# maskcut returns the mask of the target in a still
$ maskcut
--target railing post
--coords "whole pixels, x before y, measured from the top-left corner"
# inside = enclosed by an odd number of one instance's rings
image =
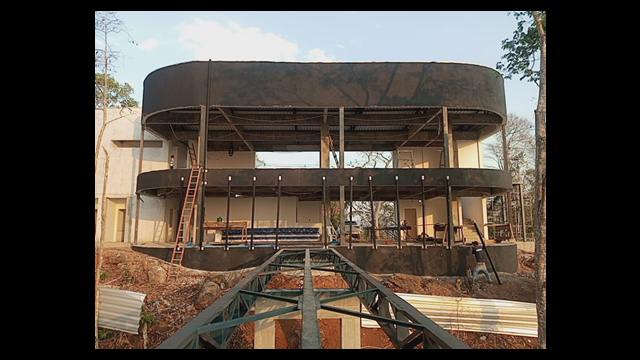
[[[454,231],[452,207],[452,192],[450,184],[450,180],[449,176],[446,176],[445,181],[446,200],[447,210],[447,226],[448,248],[452,249],[455,234]]]
[[[372,181],[373,182],[372,176],[369,176],[368,179],[369,184],[370,200],[371,222],[371,233],[372,239],[373,249],[377,249],[376,238],[376,221],[374,212],[373,195]]]
[[[228,248],[229,238],[229,228],[230,220],[229,222],[230,210],[231,188],[231,183],[232,177],[228,176],[227,202],[226,211],[226,224],[225,241],[224,250],[227,251],[229,247]]]
[[[255,186],[256,180],[256,176],[253,176],[252,181],[252,200],[251,221],[251,225],[250,246],[250,250],[254,250],[254,229],[255,207],[255,200],[256,184]]]
[[[280,174],[278,177],[278,183],[277,187],[278,191],[277,196],[277,206],[276,221],[275,242],[275,249],[278,250],[279,248],[278,244],[279,234],[279,220],[280,208],[281,188],[281,181],[282,177]]]
[[[396,218],[397,226],[396,224],[398,235],[398,249],[402,249],[401,240],[402,235],[401,232],[400,218],[399,195],[399,178],[397,174],[395,177],[396,199],[395,203],[396,211]]]
[[[423,249],[426,249],[426,238],[427,234],[426,229],[426,206],[425,195],[424,180],[425,178],[423,174],[421,177],[421,191],[422,213],[422,222],[423,232],[422,236],[423,244]]]
[[[349,183],[349,195],[350,193],[349,202],[350,206],[349,211],[349,234],[348,249],[351,250],[352,248],[352,227],[353,221],[352,217],[353,209],[353,176],[350,176]]]
[[[327,211],[326,190],[326,176],[322,176],[322,190],[323,196],[322,194],[323,219],[322,224],[323,222],[323,247],[327,249],[327,230],[328,226],[327,221]]]

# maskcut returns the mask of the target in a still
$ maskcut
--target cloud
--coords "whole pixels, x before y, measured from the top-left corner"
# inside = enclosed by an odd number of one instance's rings
[[[158,47],[159,43],[157,39],[153,38],[148,38],[144,40],[139,44],[139,45],[141,49],[145,51],[149,51],[153,50]]]
[[[198,60],[227,60],[250,61],[262,60],[275,61],[333,61],[322,49],[315,48],[310,50],[300,59],[300,45],[278,34],[267,32],[257,27],[243,26],[230,20],[225,23],[203,20],[198,17],[187,23],[181,23],[178,27],[180,44],[186,49],[193,51],[194,57]]]
[[[306,60],[310,61],[325,62],[331,62],[335,60],[334,58],[327,56],[323,49],[315,48],[310,50],[309,50],[306,55]]]

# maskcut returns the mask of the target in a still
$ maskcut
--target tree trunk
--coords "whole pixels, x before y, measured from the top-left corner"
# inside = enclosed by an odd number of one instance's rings
[[[538,104],[535,113],[536,153],[535,206],[536,215],[535,220],[535,242],[536,284],[537,288],[536,297],[536,301],[538,320],[538,336],[540,348],[546,349],[546,34],[543,26],[540,12],[534,11],[533,15],[540,38],[540,49],[541,53],[540,64],[540,82]]]
[[[108,179],[109,161],[109,155],[103,147],[105,154],[105,163],[103,183],[101,198],[101,228],[99,240],[96,242],[97,262],[95,277],[95,287],[94,291],[95,301],[95,348],[99,349],[98,328],[98,317],[99,295],[98,289],[102,263],[102,243],[104,239],[106,219],[106,207],[105,203]]]

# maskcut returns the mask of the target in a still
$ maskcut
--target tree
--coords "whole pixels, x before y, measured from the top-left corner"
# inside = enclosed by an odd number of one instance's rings
[[[378,168],[388,168],[392,166],[393,157],[389,154],[384,152],[364,152],[362,158],[358,160],[349,163],[349,167]],[[373,211],[377,228],[386,227],[390,227],[395,221],[394,203],[386,201],[374,201],[373,207]],[[353,208],[353,217],[360,220],[362,226],[371,226],[371,210],[369,201],[354,201]],[[339,209],[337,206],[334,212],[332,211],[331,221],[339,224]],[[345,202],[346,207],[344,216],[348,216],[348,202]],[[376,237],[380,239],[380,231],[376,229]]]
[[[119,84],[110,74],[113,68],[112,64],[117,58],[117,53],[110,48],[109,43],[109,36],[123,31],[123,22],[118,18],[114,12],[96,12],[95,23],[96,38],[103,42],[102,48],[95,48],[95,62],[96,74],[95,99],[96,109],[101,109],[103,114],[102,121],[96,145],[95,151],[94,174],[97,170],[98,158],[104,132],[108,124],[118,119],[125,117],[122,110],[120,116],[110,121],[108,118],[108,108],[117,106],[123,109],[137,105],[137,101],[131,98],[133,90],[131,86],[126,83],[123,85]]]
[[[139,103],[131,96],[134,91],[132,87],[129,83],[120,83],[109,74],[106,75],[106,87],[105,84],[105,75],[101,73],[95,73],[95,109],[101,109],[105,108],[105,97],[106,99],[106,108],[122,108],[137,107]],[[106,97],[103,95],[106,91]]]
[[[109,154],[103,146],[103,149],[105,156],[104,175],[102,192],[101,197],[101,214],[100,223],[101,225],[99,238],[95,246],[97,262],[95,274],[95,287],[94,291],[95,305],[95,349],[99,348],[98,327],[99,290],[98,290],[102,265],[102,244],[104,240],[106,221],[106,201],[105,201],[107,189],[109,170]]]
[[[512,114],[508,114],[505,126],[505,135],[507,142],[506,146],[509,159],[509,166],[513,180],[522,182],[524,180],[526,171],[534,168],[535,154],[535,140],[533,132],[533,125],[528,119]],[[489,155],[497,164],[502,171],[504,167],[502,141],[494,143],[487,144]]]
[[[514,14],[518,22],[512,39],[505,39],[502,43],[502,49],[507,52],[501,57],[506,63],[499,62],[495,68],[502,71],[508,80],[514,75],[521,75],[520,80],[526,79],[535,83],[539,88],[539,94],[537,107],[535,111],[535,141],[536,147],[535,170],[535,196],[534,206],[535,212],[534,221],[535,245],[536,281],[536,301],[538,320],[538,340],[541,348],[546,348],[546,11],[531,11],[529,12],[515,12]],[[539,69],[535,70],[537,56],[539,56]]]

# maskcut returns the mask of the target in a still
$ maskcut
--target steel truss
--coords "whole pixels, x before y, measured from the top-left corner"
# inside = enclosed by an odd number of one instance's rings
[[[396,348],[414,348],[422,343],[424,349],[435,348],[468,348],[467,345],[449,333],[361,269],[333,249],[306,249],[302,250],[282,249],[244,278],[221,298],[205,309],[174,335],[159,345],[158,348],[227,348],[231,336],[236,327],[243,324],[298,311],[302,311],[302,325],[301,348],[321,348],[321,343],[317,317],[317,310],[323,310],[376,320]],[[311,270],[338,272],[348,285],[349,289],[314,289]],[[304,270],[304,281],[302,289],[266,289],[274,274]],[[248,314],[258,297],[281,301],[292,305],[252,315]],[[332,302],[351,297],[358,297],[362,305],[368,310],[369,314],[331,306]]]

